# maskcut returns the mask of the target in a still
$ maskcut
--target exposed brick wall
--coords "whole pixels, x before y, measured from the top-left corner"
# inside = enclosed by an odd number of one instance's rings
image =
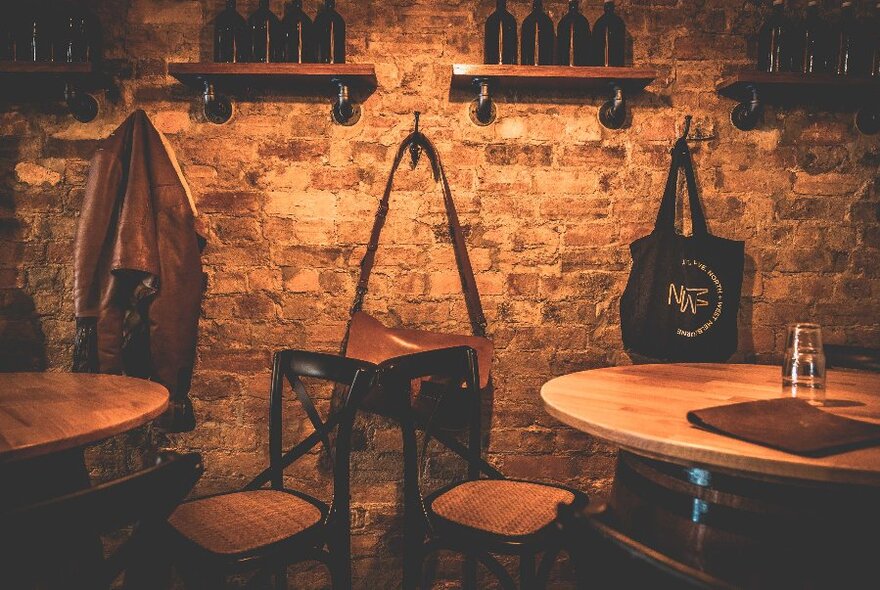
[[[106,28],[106,56],[122,75],[119,98],[103,101],[100,117],[86,126],[75,122],[52,100],[0,104],[0,370],[69,368],[73,333],[72,244],[90,156],[97,144],[135,108],[144,108],[175,146],[210,234],[203,260],[210,283],[204,301],[193,395],[199,428],[158,444],[203,452],[207,468],[198,493],[232,489],[256,473],[265,462],[268,377],[271,351],[285,346],[336,351],[353,294],[356,271],[396,145],[412,127],[412,110],[422,110],[422,127],[442,153],[467,237],[497,354],[490,459],[509,475],[544,478],[602,494],[611,482],[614,450],[557,423],[543,411],[538,387],[550,377],[581,369],[631,362],[620,346],[618,303],[629,269],[628,242],[649,231],[660,202],[672,142],[687,112],[694,115],[696,131],[715,138],[694,146],[698,178],[712,233],[746,241],[747,260],[737,360],[777,361],[786,321],[819,320],[831,342],[880,346],[880,143],[855,131],[850,110],[828,113],[795,106],[767,109],[763,126],[753,132],[736,131],[728,121],[733,102],[716,95],[713,85],[723,73],[750,64],[748,35],[757,28],[757,17],[739,1],[622,0],[619,7],[634,37],[634,62],[661,72],[646,94],[631,98],[632,123],[622,131],[606,131],[596,119],[604,95],[506,95],[498,98],[499,121],[483,129],[470,123],[467,115],[471,94],[449,90],[451,63],[481,61],[482,23],[494,4],[491,0],[399,0],[338,3],[349,27],[350,61],[376,63],[380,88],[365,101],[362,120],[352,128],[333,125],[325,98],[243,97],[231,122],[220,127],[200,121],[199,97],[166,75],[167,62],[208,58],[211,22],[220,0],[91,0]],[[450,245],[445,240],[441,197],[423,164],[414,172],[402,166],[366,308],[390,324],[465,330],[467,324]],[[355,575],[361,588],[399,584],[400,436],[387,422],[370,418],[361,423],[354,473]],[[108,477],[136,466],[146,433],[136,431],[89,454],[96,477]],[[319,491],[327,487],[315,455],[291,472],[292,480]],[[311,568],[297,580],[304,588],[327,583],[320,568]],[[581,2],[591,22],[598,16],[601,2]],[[544,2],[557,21],[567,2]],[[524,0],[510,4],[519,21],[529,9]],[[449,473],[445,461],[430,467],[441,478]],[[439,574],[455,578],[457,569],[444,565]],[[291,437],[305,430],[294,423]]]

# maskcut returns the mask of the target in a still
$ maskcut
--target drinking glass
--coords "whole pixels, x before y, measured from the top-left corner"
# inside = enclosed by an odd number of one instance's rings
[[[818,324],[810,323],[796,323],[788,326],[782,373],[783,396],[803,399],[814,405],[825,405],[825,357],[822,343],[821,328]]]

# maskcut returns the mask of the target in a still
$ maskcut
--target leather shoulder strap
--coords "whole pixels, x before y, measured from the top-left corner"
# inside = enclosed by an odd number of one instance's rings
[[[430,161],[435,180],[441,183],[450,236],[452,242],[473,334],[477,336],[486,336],[486,322],[466,244],[457,214],[449,185],[436,149],[430,141],[420,131],[414,131],[403,140],[395,156],[383,195],[380,201],[365,254],[360,263],[360,274],[345,334],[341,348],[341,354],[345,354],[351,322],[351,317],[362,309],[381,234],[389,209],[390,196],[393,188],[394,176],[407,150],[413,146],[422,149]]]

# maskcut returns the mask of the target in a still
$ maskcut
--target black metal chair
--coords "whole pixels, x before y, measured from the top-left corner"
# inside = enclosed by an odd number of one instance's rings
[[[522,588],[540,587],[546,580],[561,548],[553,528],[558,504],[576,502],[587,503],[587,495],[568,487],[507,478],[481,457],[481,405],[476,352],[468,347],[456,347],[397,357],[380,364],[380,384],[394,396],[403,435],[404,478],[404,588],[409,589],[428,582],[422,578],[426,556],[437,550],[446,549],[465,555],[464,586],[474,588],[476,581],[476,562],[482,563],[505,588],[516,588],[513,578],[492,554],[519,556],[520,584]],[[451,434],[434,428],[414,411],[410,393],[412,380],[428,378],[464,384],[462,395],[468,396],[467,445],[460,443]],[[417,428],[468,462],[467,479],[443,486],[427,495],[423,495],[417,433]],[[536,571],[535,560],[539,553],[545,554]],[[427,442],[421,454],[424,461]]]
[[[350,549],[350,479],[349,465],[351,432],[357,408],[375,381],[375,365],[333,355],[285,349],[274,354],[269,413],[269,445],[270,465],[241,491],[204,497],[181,505],[169,519],[176,540],[175,561],[188,586],[198,586],[213,590],[224,585],[228,574],[251,571],[274,579],[276,587],[286,588],[286,565],[305,561],[318,560],[329,567],[334,588],[349,588],[351,584]],[[330,505],[301,491],[284,488],[283,470],[322,442],[333,458],[333,497]],[[282,452],[282,406],[285,380],[289,383],[314,428],[313,432],[287,452]],[[324,423],[301,380],[305,376],[349,387],[342,404]],[[336,435],[333,450],[329,439],[335,429]]]
[[[880,349],[876,349],[861,347],[828,344],[823,347],[826,355],[826,361],[829,368],[845,368],[863,370],[875,372],[880,372]]]
[[[732,589],[736,586],[673,559],[647,546],[619,531],[605,517],[606,513],[605,506],[598,505],[586,506],[575,504],[560,507],[557,525],[565,547],[575,566],[577,588],[586,590],[592,588],[628,590],[632,588],[649,588],[653,590],[719,590]]]
[[[154,558],[159,533],[166,519],[191,490],[203,472],[200,454],[193,453],[185,455],[166,455],[154,466],[120,479],[0,514],[0,546],[4,547],[1,559],[0,575],[8,588],[26,588],[36,583],[55,588],[107,588],[124,572],[126,587],[150,588],[151,584],[143,580],[132,580],[132,569],[149,569],[145,563]],[[110,556],[102,560],[99,535],[113,532],[132,525],[133,533]]]

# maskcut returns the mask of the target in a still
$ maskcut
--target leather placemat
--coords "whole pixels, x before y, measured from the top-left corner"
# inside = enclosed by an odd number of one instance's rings
[[[691,411],[687,415],[688,421],[703,429],[799,455],[814,457],[826,456],[859,447],[880,444],[880,425],[841,417],[816,408],[804,400],[792,398],[775,399],[737,403]]]

